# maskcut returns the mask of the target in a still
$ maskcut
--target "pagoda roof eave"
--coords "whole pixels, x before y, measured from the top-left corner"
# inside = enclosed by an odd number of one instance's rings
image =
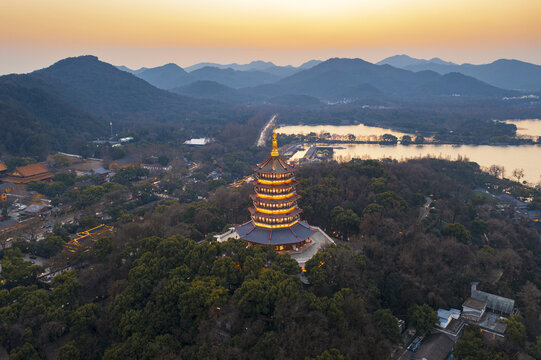
[[[296,167],[288,163],[279,156],[271,156],[263,162],[259,164],[252,168],[256,172],[271,173],[269,174],[276,173],[290,173],[296,171]]]
[[[290,227],[279,229],[268,229],[255,226],[252,221],[246,223],[237,227],[236,231],[240,238],[246,241],[254,244],[275,246],[278,245],[289,245],[303,242],[316,232],[309,224],[303,221],[300,221]]]

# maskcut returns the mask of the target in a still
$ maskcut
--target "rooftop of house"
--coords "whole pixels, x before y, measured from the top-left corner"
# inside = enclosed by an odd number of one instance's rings
[[[5,163],[1,161],[0,162],[0,172],[3,171],[7,170],[7,167]]]
[[[511,299],[500,296],[477,290],[477,284],[473,284],[471,290],[471,298],[481,301],[486,302],[488,308],[502,313],[511,314],[514,308],[515,300]]]
[[[454,346],[454,342],[451,338],[446,335],[442,333],[431,334],[421,345],[414,355],[414,359],[439,360],[445,360],[452,350]]]
[[[462,305],[473,309],[481,310],[485,308],[486,306],[486,302],[471,297],[467,299],[466,300]]]
[[[37,175],[49,172],[49,168],[48,170],[42,163],[37,163],[33,164],[30,164],[25,166],[17,167],[12,174],[13,175],[21,174],[19,175],[23,177],[28,177]]]
[[[506,325],[506,319],[501,317],[501,316],[492,312],[485,312],[481,318],[477,323],[481,328],[489,330],[502,335],[505,333]]]
[[[104,168],[102,167],[96,167],[91,170],[92,173],[99,175],[105,175],[110,173],[113,171]]]

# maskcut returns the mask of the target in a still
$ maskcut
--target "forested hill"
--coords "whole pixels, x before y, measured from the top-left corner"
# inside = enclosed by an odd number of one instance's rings
[[[133,221],[117,221],[113,237],[100,239],[88,252],[59,254],[54,260],[57,265],[67,261],[77,269],[57,276],[50,286],[38,283],[34,276],[42,270],[21,258],[20,250],[27,251],[28,242],[15,242],[0,260],[4,270],[0,276],[6,287],[0,290],[0,343],[14,359],[37,359],[58,350],[60,359],[242,359],[312,359],[389,359],[393,345],[401,341],[395,316],[420,330],[428,331],[438,319],[435,308],[458,308],[469,295],[470,281],[479,281],[481,289],[514,299],[524,317],[521,342],[510,336],[487,347],[480,338],[473,346],[457,344],[456,350],[472,359],[510,359],[524,348],[525,337],[534,343],[540,334],[541,245],[539,235],[530,220],[518,217],[512,208],[502,208],[495,198],[473,190],[480,185],[507,190],[532,197],[536,191],[483,173],[475,163],[424,159],[406,162],[361,160],[343,164],[332,163],[301,167],[297,174],[305,219],[343,240],[340,245],[319,253],[306,264],[307,285],[301,283],[298,264],[287,255],[281,255],[266,247],[248,247],[240,240],[216,244],[212,235],[248,219],[250,185],[241,188],[221,187],[205,200],[186,203],[166,200],[143,207],[111,212],[133,216]],[[427,195],[434,201],[429,211],[423,211]],[[55,230],[55,237],[69,237],[65,228]],[[488,354],[484,357],[474,356],[474,351]],[[531,354],[541,354],[533,347]]]
[[[103,119],[74,105],[70,100],[65,98],[56,86],[35,75],[8,75],[0,77],[0,123],[2,127],[2,138],[0,142],[0,151],[15,155],[27,155],[42,158],[52,150],[74,150],[82,146],[93,137],[107,135],[107,122]]]
[[[187,114],[194,113],[205,118],[205,113],[212,112],[212,108],[216,107],[222,111],[231,110],[228,106],[210,101],[198,100],[158,89],[141,79],[124,71],[119,70],[112,65],[98,60],[94,55],[63,59],[49,67],[32,73],[55,86],[62,96],[96,115],[107,117],[123,118],[127,117],[144,118],[151,120],[175,120],[184,119]]]
[[[9,75],[0,77],[0,122],[3,128],[0,150],[13,155],[28,155],[42,158],[51,150],[78,152],[85,142],[99,136],[106,136],[109,132],[108,121],[114,121],[117,130],[130,131],[137,129],[154,129],[156,124],[170,123],[180,128],[187,124],[194,124],[194,129],[201,128],[217,125],[223,127],[228,122],[234,119],[241,119],[249,113],[247,109],[210,100],[196,99],[158,89],[133,75],[120,70],[109,64],[99,61],[94,55],[63,59],[47,68],[23,75]]]

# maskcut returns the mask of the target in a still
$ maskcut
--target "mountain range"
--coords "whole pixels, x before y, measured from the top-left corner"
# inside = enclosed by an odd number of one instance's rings
[[[428,101],[441,101],[442,97],[446,98],[459,96],[473,98],[499,97],[516,95],[516,92],[498,88],[471,77],[456,73],[441,75],[432,71],[425,71],[415,72],[386,65],[378,65],[359,59],[332,58],[309,69],[303,70],[272,84],[261,85],[248,89],[240,89],[240,92],[253,97],[267,98],[291,94],[311,96],[326,102],[361,101],[375,102],[388,101],[416,101],[420,99]]]
[[[258,62],[249,70],[223,69],[207,66],[188,72],[173,63],[156,68],[141,69],[136,74],[121,70],[92,56],[81,56],[62,60],[46,68],[27,74],[0,76],[0,122],[3,127],[1,149],[14,154],[43,154],[49,146],[55,150],[74,151],[92,137],[108,135],[108,121],[114,121],[117,127],[156,129],[162,124],[173,123],[193,131],[198,128],[208,130],[209,123],[220,127],[230,121],[239,119],[256,110],[259,104],[276,104],[303,108],[321,107],[327,104],[381,104],[395,106],[416,106],[424,102],[432,107],[464,101],[475,103],[487,100],[501,107],[505,105],[504,97],[519,97],[524,93],[501,88],[460,72],[440,73],[430,70],[413,71],[385,64],[378,65],[359,59],[334,58],[321,62],[308,63],[291,75],[282,77],[257,69],[269,63]],[[511,77],[506,74],[508,64],[516,72],[516,66],[532,72],[530,78],[534,79],[539,66],[515,61],[498,61],[486,66],[478,65],[484,70],[498,65],[497,78]],[[403,57],[393,59],[401,62],[403,66],[454,66],[433,59],[426,62],[411,62],[405,65]],[[171,91],[159,89],[150,83],[167,84]],[[241,104],[256,105],[247,107]]]
[[[254,61],[248,64],[244,64],[240,65],[235,63],[224,65],[206,62],[195,64],[184,69],[175,64],[171,63],[152,68],[141,68],[137,70],[133,70],[123,66],[116,67],[123,71],[129,72],[157,87],[163,89],[168,90],[184,86],[196,81],[214,81],[235,89],[246,87],[251,87],[263,84],[272,83],[302,70],[307,69],[322,62],[318,60],[311,60],[298,67],[289,66],[277,66],[271,62],[259,61]]]
[[[174,63],[152,68],[144,68],[132,70],[122,66],[118,68],[131,73],[157,87],[188,96],[213,99],[234,103],[255,103],[268,102],[271,98],[288,95],[313,96],[312,103],[319,101],[333,102],[340,101],[375,101],[410,98],[429,98],[447,96],[490,97],[515,96],[522,92],[541,92],[541,66],[515,60],[499,60],[490,64],[480,65],[464,64],[460,65],[437,58],[428,60],[418,59],[405,55],[396,55],[373,64],[360,59],[341,59],[335,58],[325,61],[311,60],[298,67],[288,66],[277,66],[270,62],[254,61],[248,64],[233,64],[201,63],[183,69]]]
[[[432,71],[442,74],[446,74],[455,72],[470,76],[494,86],[502,88],[530,92],[537,92],[541,91],[541,66],[517,60],[500,59],[488,64],[475,65],[466,63],[460,65],[450,62],[446,62],[438,58],[427,60],[413,58],[406,55],[397,55],[382,60],[377,64],[381,65],[385,64],[411,71]]]

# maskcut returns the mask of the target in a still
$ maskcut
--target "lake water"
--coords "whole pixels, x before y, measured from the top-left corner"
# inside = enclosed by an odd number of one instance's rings
[[[507,120],[504,122],[511,124],[515,124],[517,127],[517,136],[525,136],[532,137],[536,138],[541,136],[541,119],[526,119],[522,120]]]
[[[423,157],[436,157],[452,160],[462,159],[466,158],[477,163],[485,169],[493,165],[503,166],[505,170],[505,177],[512,178],[511,174],[514,169],[523,169],[526,181],[534,185],[541,181],[541,145],[503,146],[479,145],[438,145],[434,144],[414,145],[345,144],[333,144],[334,150],[334,159],[338,161],[348,161],[353,158],[372,159],[390,158],[398,160],[404,160]],[[277,129],[277,133],[290,134],[303,134],[327,132],[341,136],[353,134],[359,137],[377,137],[387,133],[400,137],[405,134],[387,129],[362,125],[348,126],[328,126],[324,125],[314,126],[304,125],[300,126],[285,126]],[[531,119],[529,120],[508,120],[516,124],[520,129],[519,135],[541,136],[541,120]],[[302,157],[308,148],[304,151],[297,152],[290,160],[296,160]]]

